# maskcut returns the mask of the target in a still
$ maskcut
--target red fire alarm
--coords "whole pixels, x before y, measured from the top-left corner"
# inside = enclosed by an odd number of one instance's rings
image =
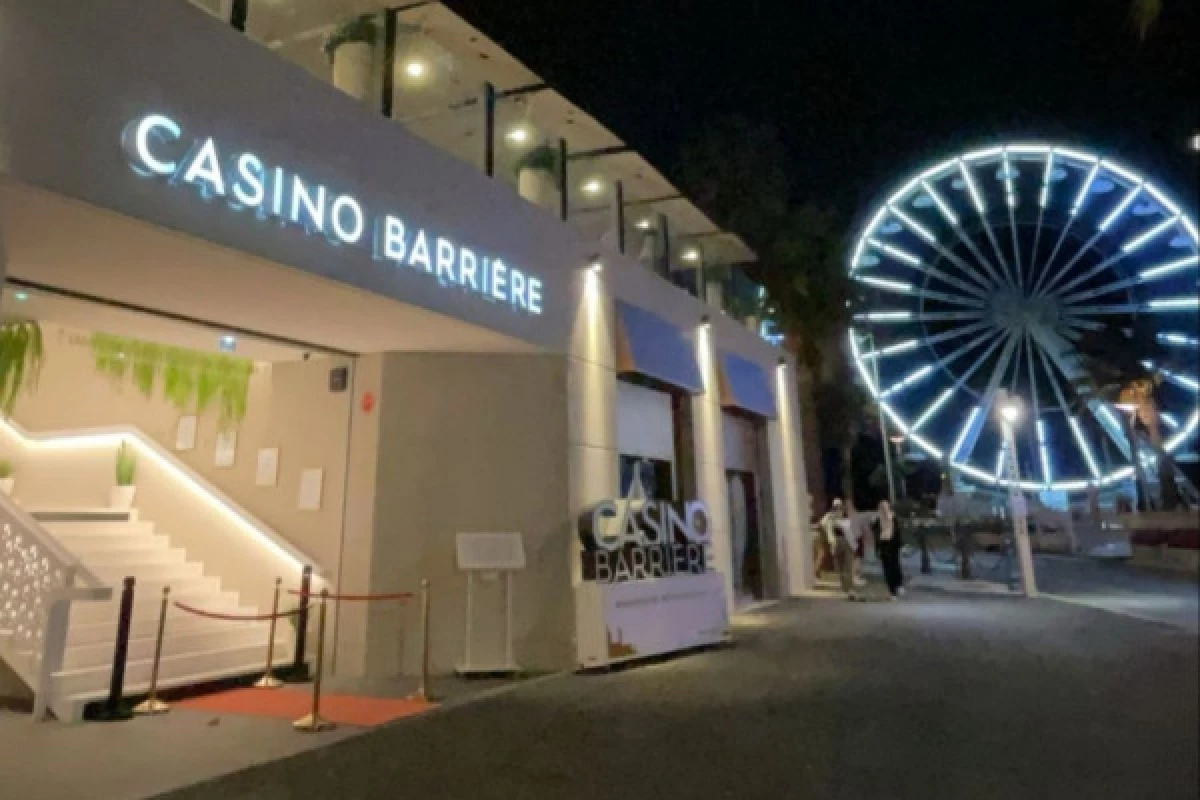
[[[361,402],[362,410],[366,413],[371,413],[374,409],[376,400],[374,394],[369,391],[363,394]]]

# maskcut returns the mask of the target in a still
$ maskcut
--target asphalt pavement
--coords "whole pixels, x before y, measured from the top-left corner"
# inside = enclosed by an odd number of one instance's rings
[[[736,646],[604,675],[554,677],[441,713],[409,720],[173,794],[171,798],[427,798],[438,800],[645,798],[664,800],[787,798],[1195,798],[1199,775],[1197,637],[1178,628],[1066,602],[916,591],[898,603],[801,599],[741,620]]]

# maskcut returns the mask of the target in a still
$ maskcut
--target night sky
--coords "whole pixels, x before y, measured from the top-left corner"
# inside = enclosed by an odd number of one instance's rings
[[[1187,139],[1200,125],[1200,1],[1163,0],[1164,15],[1144,44],[1132,28],[1127,0],[742,0],[736,3],[695,0],[451,0],[447,3],[667,173],[675,172],[681,146],[714,116],[738,114],[776,126],[790,151],[795,200],[832,206],[852,220],[909,170],[951,152],[1005,137],[1040,135],[1100,150],[1152,175],[1195,211],[1200,157],[1187,151]]]

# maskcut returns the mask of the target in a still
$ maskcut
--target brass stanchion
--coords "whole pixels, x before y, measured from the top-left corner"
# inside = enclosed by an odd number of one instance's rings
[[[257,688],[276,689],[282,686],[283,682],[274,676],[273,671],[274,651],[277,617],[278,612],[282,578],[276,577],[271,616],[269,623],[269,635],[266,653],[266,662],[264,675],[253,685]]]
[[[432,699],[428,691],[430,668],[430,583],[428,579],[421,579],[420,585],[422,659],[419,685],[415,692],[409,695],[409,699],[418,700],[428,702]]]
[[[169,704],[157,698],[157,689],[163,645],[166,618],[169,600],[170,587],[163,587],[161,605],[148,697],[144,701],[133,708],[134,713],[140,715],[147,715],[160,714],[169,711]]]
[[[320,701],[324,656],[325,634],[328,598],[329,593],[327,589],[322,589],[320,596],[321,603],[319,611],[317,641],[316,668],[313,684],[313,697],[311,713],[293,723],[295,729],[302,732],[319,732],[333,729],[335,724],[320,717]]]

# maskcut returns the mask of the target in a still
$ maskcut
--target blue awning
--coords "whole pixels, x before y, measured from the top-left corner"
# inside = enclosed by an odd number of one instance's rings
[[[730,353],[722,352],[721,357],[720,383],[722,407],[734,409],[769,418],[777,417],[777,411],[775,395],[766,371],[757,363]]]
[[[620,300],[615,300],[617,323],[617,372],[622,373],[635,373],[694,394],[703,393],[703,385],[693,345],[684,332],[658,315]]]

